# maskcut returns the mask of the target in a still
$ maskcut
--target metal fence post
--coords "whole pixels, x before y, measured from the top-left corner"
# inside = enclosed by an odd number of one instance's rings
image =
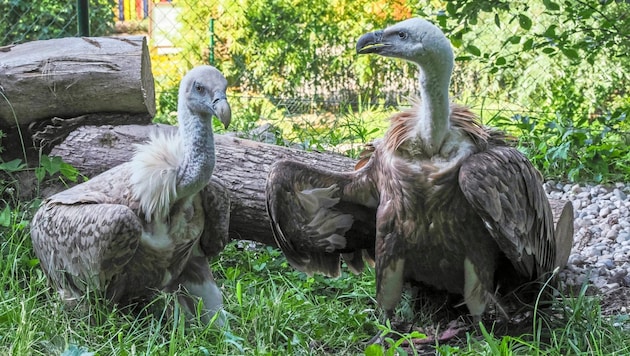
[[[209,64],[213,65],[213,67],[215,63],[214,54],[215,41],[214,38],[214,19],[210,17],[209,24],[209,32],[210,36],[209,51]]]
[[[89,0],[77,0],[77,10],[78,28],[78,32],[79,36],[84,36],[86,37],[90,35],[89,20]]]

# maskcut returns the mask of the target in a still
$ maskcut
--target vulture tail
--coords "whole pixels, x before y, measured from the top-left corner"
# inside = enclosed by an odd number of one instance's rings
[[[571,202],[567,202],[564,207],[556,225],[555,231],[556,255],[555,266],[562,268],[566,266],[573,243],[574,229],[574,210]]]

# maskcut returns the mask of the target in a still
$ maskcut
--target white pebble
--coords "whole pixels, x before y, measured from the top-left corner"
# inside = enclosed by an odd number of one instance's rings
[[[588,282],[592,283],[595,287],[608,289],[615,288],[626,282],[612,281],[612,277],[622,272],[630,274],[630,198],[630,183],[616,183],[611,186],[581,184],[569,184],[553,181],[546,181],[544,185],[545,190],[551,199],[571,201],[575,211],[575,218],[574,245],[566,267],[561,274],[562,281],[570,285],[578,285]]]

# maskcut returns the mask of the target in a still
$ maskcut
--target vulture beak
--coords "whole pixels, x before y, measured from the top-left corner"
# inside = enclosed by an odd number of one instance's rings
[[[231,109],[224,94],[214,99],[212,106],[216,116],[223,123],[225,128],[227,129],[231,121]]]
[[[358,40],[356,46],[356,50],[357,54],[379,53],[383,47],[388,45],[382,42],[383,36],[383,30],[367,33],[361,36]]]

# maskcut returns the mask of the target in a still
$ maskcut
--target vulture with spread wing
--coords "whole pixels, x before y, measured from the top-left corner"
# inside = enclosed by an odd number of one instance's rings
[[[201,320],[209,324],[213,319],[218,326],[224,323],[221,293],[213,278],[208,259],[221,251],[228,240],[228,231],[230,203],[226,188],[211,176],[216,162],[212,124],[213,117],[217,116],[227,128],[231,118],[231,110],[226,98],[227,81],[218,70],[210,66],[200,66],[190,70],[182,80],[179,88],[178,109],[179,128],[176,135],[158,134],[146,144],[138,146],[134,157],[128,162],[115,167],[81,184],[46,198],[31,222],[31,232],[34,250],[47,277],[66,302],[75,301],[90,294],[107,298],[111,302],[124,304],[149,297],[158,290],[171,291],[181,290],[179,300],[192,317],[201,305]]]
[[[441,30],[426,20],[414,18],[362,36],[357,43],[357,54],[373,53],[414,62],[419,68],[419,99],[410,110],[394,115],[385,136],[372,144],[370,152],[358,162],[356,171],[342,173],[323,170],[292,161],[279,161],[272,167],[267,184],[267,205],[276,241],[293,267],[304,272],[339,276],[341,257],[353,271],[361,271],[364,259],[375,261],[377,301],[389,317],[400,300],[403,284],[411,281],[461,295],[471,315],[479,319],[498,288],[523,284],[537,279],[566,264],[573,240],[573,206],[566,203],[555,229],[550,205],[542,186],[542,177],[524,155],[510,145],[504,134],[481,125],[473,113],[466,108],[450,102],[448,91],[454,60],[450,43]]]

